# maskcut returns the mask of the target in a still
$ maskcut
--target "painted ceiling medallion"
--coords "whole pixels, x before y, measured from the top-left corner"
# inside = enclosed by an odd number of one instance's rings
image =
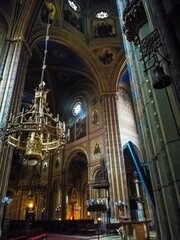
[[[109,65],[113,60],[114,58],[114,54],[112,50],[108,48],[104,48],[101,52],[99,56],[99,60],[105,65]]]

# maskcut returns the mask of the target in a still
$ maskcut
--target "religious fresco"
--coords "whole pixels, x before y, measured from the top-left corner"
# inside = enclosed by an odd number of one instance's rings
[[[86,136],[86,116],[83,116],[79,118],[76,122],[76,140],[80,139],[81,138]]]
[[[96,154],[101,153],[101,149],[99,143],[95,142],[97,143],[94,145],[94,156]]]
[[[67,129],[69,129],[70,135],[69,143],[70,142],[72,142],[77,140],[81,138],[86,136],[86,114],[85,114],[77,118],[74,118],[76,117],[70,119],[69,123],[67,125]]]
[[[99,123],[99,112],[96,108],[92,113],[92,126],[98,125]]]
[[[112,50],[108,48],[104,48],[101,52],[99,56],[99,60],[105,65],[108,65],[112,62],[114,58],[114,53],[111,51]]]
[[[56,170],[60,165],[60,157],[58,157],[55,161],[54,167],[55,167]]]
[[[111,18],[109,18],[105,20],[94,19],[92,22],[92,36],[95,38],[110,37],[114,37],[116,35],[115,31],[115,27],[114,20]]]
[[[100,136],[96,138],[91,140],[90,145],[90,149],[91,159],[94,159],[102,157],[102,156],[104,153],[104,147],[103,140],[103,136]]]
[[[92,132],[96,130],[100,127],[100,125],[102,122],[102,120],[100,108],[100,101],[97,95],[94,95],[91,100],[91,104],[90,115],[89,120],[90,128],[90,132]]]
[[[68,9],[68,6],[65,10],[64,8],[64,20],[66,21],[74,27],[81,32],[83,32],[83,23],[81,14],[78,12],[76,12],[70,9]]]

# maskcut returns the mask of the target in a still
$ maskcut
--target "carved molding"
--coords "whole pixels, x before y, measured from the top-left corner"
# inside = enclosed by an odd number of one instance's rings
[[[123,18],[124,22],[123,29],[124,33],[126,36],[128,41],[131,42],[133,41],[136,46],[138,44],[139,36],[139,28],[147,22],[147,19],[143,4],[142,0],[135,0],[128,4],[123,13]]]

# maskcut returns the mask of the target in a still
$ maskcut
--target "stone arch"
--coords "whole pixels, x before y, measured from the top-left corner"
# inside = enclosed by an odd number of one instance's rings
[[[85,148],[81,147],[77,147],[75,148],[74,148],[68,152],[68,153],[65,157],[65,159],[63,167],[63,171],[66,171],[69,167],[70,162],[72,158],[76,155],[77,152],[83,152],[86,156],[88,162],[88,157],[87,150]]]
[[[123,87],[119,88],[118,95],[117,105],[118,109],[118,121],[121,134],[121,138],[122,146],[127,142],[130,141],[135,142],[135,144],[139,146],[139,139],[137,130],[136,121],[134,110],[131,97],[126,89],[126,88]]]
[[[152,184],[149,182],[149,178],[148,169],[144,170],[140,165],[143,164],[142,152],[141,151],[139,147],[134,143],[130,141],[127,141],[123,146],[123,156],[126,175],[127,183],[127,193],[128,195],[126,200],[128,211],[129,217],[133,220],[144,220],[144,219],[149,217],[149,213],[145,210],[148,206],[148,199],[151,192],[149,192],[151,186],[147,186],[147,183]],[[133,151],[134,153],[131,152]],[[131,155],[134,154],[136,155]]]
[[[60,34],[52,29],[50,32],[50,40],[64,45],[69,48],[77,54],[86,64],[92,73],[87,76],[96,83],[98,83],[98,87],[100,92],[104,92],[108,85],[107,78],[107,77],[96,56],[95,56],[87,45],[77,37],[72,35],[68,32],[62,31],[61,34]],[[34,49],[32,48],[39,42],[44,41],[45,37],[46,29],[45,29],[39,28],[41,29],[36,29],[36,31],[33,35],[29,41],[29,45],[30,49]]]
[[[139,158],[140,159],[142,160],[143,159],[142,154],[142,152],[139,146],[140,145],[138,145],[134,142],[130,140],[128,141],[128,140],[124,142],[122,146],[123,150],[126,148],[127,148],[128,144],[129,141],[132,143]]]
[[[0,16],[2,20],[3,18],[3,20],[6,24],[7,26],[8,31],[9,29],[10,23],[10,19],[7,13],[1,8],[0,9]]]
[[[64,176],[64,180],[66,188],[66,199],[67,213],[66,218],[69,219],[86,219],[87,217],[87,206],[86,202],[85,195],[88,195],[88,187],[87,189],[88,181],[88,165],[87,154],[85,149],[81,147],[77,147],[77,148],[72,149],[65,158],[64,164],[63,166]]]
[[[95,181],[96,174],[97,174],[99,170],[100,172],[100,165],[97,165],[91,169],[90,172],[90,177],[91,181]]]

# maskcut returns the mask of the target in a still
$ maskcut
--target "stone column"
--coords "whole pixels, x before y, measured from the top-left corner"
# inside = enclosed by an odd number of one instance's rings
[[[85,192],[86,191],[82,190],[80,192],[79,206],[77,207],[79,207],[78,212],[79,210],[79,217],[80,219],[84,219],[85,215],[84,212],[85,214],[85,200],[84,202],[85,196],[84,198],[85,194]]]
[[[54,196],[55,196],[54,192],[54,188],[52,181],[53,164],[53,157],[52,154],[49,158],[48,165],[48,181],[47,185],[46,200],[46,220],[51,220],[53,219],[53,215],[54,209],[52,208],[55,208],[54,203]]]
[[[102,96],[104,107],[104,115],[106,130],[106,164],[108,171],[108,176],[110,184],[110,199],[111,217],[113,221],[117,221],[119,216],[118,209],[115,203],[120,200],[124,202],[128,202],[125,196],[125,192],[127,192],[127,186],[124,180],[125,178],[125,168],[123,160],[122,151],[120,141],[120,134],[118,121],[117,106],[117,97],[116,93],[103,93]],[[126,209],[124,209],[124,213],[126,216]]]
[[[144,215],[144,209],[142,201],[142,198],[140,194],[139,182],[138,177],[138,173],[136,171],[133,173],[134,177],[134,182],[136,191],[136,195],[137,211],[137,216],[138,220],[145,220]]]
[[[178,218],[177,215],[178,209],[177,211],[178,202],[177,204],[175,181],[173,183],[173,176],[174,176],[171,172],[172,164],[168,162],[170,154],[170,150],[166,151],[164,148],[165,146],[164,137],[166,132],[162,132],[160,127],[162,123],[159,119],[162,115],[159,115],[159,106],[156,106],[160,103],[155,101],[152,95],[152,91],[150,88],[148,89],[149,80],[143,76],[143,71],[140,65],[139,60],[139,56],[136,56],[132,44],[128,43],[124,36],[124,45],[128,60],[128,67],[130,75],[132,91],[135,102],[135,106],[137,110],[137,116],[140,121],[140,127],[139,131],[141,134],[147,160],[151,177],[155,199],[156,207],[154,214],[157,212],[159,226],[160,232],[160,238],[165,239],[169,239],[172,233],[173,239],[177,239]],[[123,11],[126,6],[126,1],[121,0],[117,0],[119,16],[121,24],[123,24],[122,15]],[[174,123],[173,126],[174,129]]]
[[[67,205],[66,200],[67,192],[67,188],[66,187],[62,187],[62,205],[61,203],[62,209],[62,220],[65,220],[66,218],[66,217],[67,211],[66,213],[67,209]]]
[[[67,209],[66,196],[67,198],[67,184],[66,177],[67,173],[66,171],[67,167],[65,163],[65,150],[66,149],[62,148],[61,155],[61,168],[60,172],[61,172],[60,180],[61,194],[61,216],[62,220],[65,220],[66,219]]]
[[[13,151],[12,147],[7,146],[5,143],[5,133],[10,112],[15,115],[16,115],[19,109],[21,96],[23,91],[25,74],[27,67],[28,58],[30,52],[27,45],[23,39],[21,37],[17,38],[11,39],[8,40],[3,60],[1,67],[1,71],[0,75],[2,76],[0,96],[0,104],[1,108],[0,113],[0,192],[0,196],[5,196],[6,194],[9,176]],[[0,226],[3,214],[3,209],[1,206],[0,213]]]

